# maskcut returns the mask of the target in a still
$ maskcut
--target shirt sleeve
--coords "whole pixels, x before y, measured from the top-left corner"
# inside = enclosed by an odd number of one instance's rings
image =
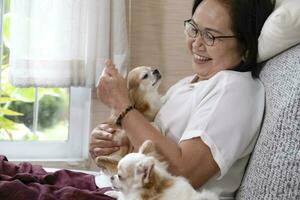
[[[220,168],[220,175],[217,179],[221,179],[228,171],[234,163],[235,161],[244,156],[246,149],[252,142],[259,130],[263,114],[264,102],[264,94],[262,86],[257,85],[257,88],[251,88],[246,84],[242,83],[238,85],[234,84],[225,84],[214,92],[213,91],[205,98],[198,102],[195,99],[195,110],[191,117],[187,126],[179,142],[193,138],[200,137],[202,140],[210,149],[214,159]]]

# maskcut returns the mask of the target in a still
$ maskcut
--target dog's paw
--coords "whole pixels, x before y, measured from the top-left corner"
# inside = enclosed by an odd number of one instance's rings
[[[119,195],[120,197],[120,192],[116,191],[108,191],[104,193],[105,195],[118,199]]]

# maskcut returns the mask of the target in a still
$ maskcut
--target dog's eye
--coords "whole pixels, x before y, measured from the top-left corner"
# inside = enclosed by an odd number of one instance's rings
[[[148,78],[148,74],[146,74],[141,78],[144,79]]]
[[[120,175],[118,175],[118,179],[121,180],[124,178]]]

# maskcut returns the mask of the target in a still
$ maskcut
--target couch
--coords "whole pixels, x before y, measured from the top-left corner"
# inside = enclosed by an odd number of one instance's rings
[[[260,134],[253,152],[250,159],[240,187],[236,195],[236,200],[300,200],[300,44],[291,48],[270,59],[265,63],[260,75],[260,78],[265,87],[266,99],[266,104],[264,118]]]

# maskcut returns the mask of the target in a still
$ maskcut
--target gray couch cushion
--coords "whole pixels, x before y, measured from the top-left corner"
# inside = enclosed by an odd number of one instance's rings
[[[261,132],[259,136],[240,188],[235,199],[246,200],[254,200],[258,199],[267,200],[273,200],[277,199],[284,200],[300,199],[300,44],[284,52],[268,61],[261,72],[260,77],[265,87],[266,95],[266,104],[265,117],[263,123]]]

